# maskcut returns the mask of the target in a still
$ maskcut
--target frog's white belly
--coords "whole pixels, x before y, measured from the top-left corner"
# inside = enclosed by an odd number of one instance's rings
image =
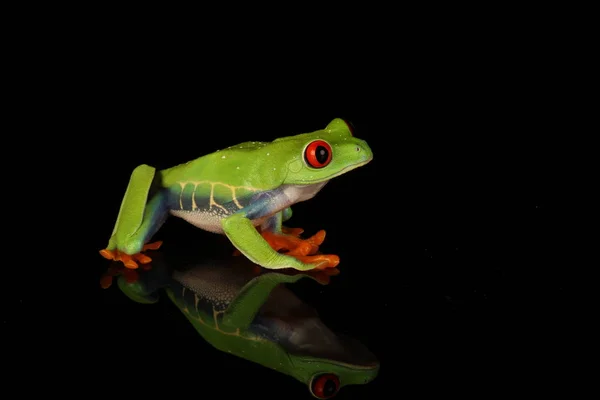
[[[173,216],[184,219],[184,220],[193,225],[204,230],[220,234],[224,233],[221,223],[221,220],[229,214],[217,211],[213,208],[213,210],[196,210],[192,211],[184,210],[171,210],[170,212]],[[260,222],[254,221],[255,226]]]
[[[189,223],[195,226],[205,230],[217,233],[223,233],[221,226],[220,221],[222,217],[214,214],[216,213],[201,211],[173,210],[169,211],[172,215],[183,219]]]
[[[313,197],[328,182],[306,185],[282,185],[279,190],[273,192],[264,211],[263,217],[253,220],[255,226],[261,225],[269,216],[300,201],[304,201]],[[224,233],[221,223],[221,220],[237,210],[228,210],[225,208],[217,206],[213,206],[208,209],[184,210],[173,209],[169,212],[174,216],[181,218],[193,225],[204,230],[220,234]]]
[[[186,210],[171,210],[171,215],[182,219],[197,227],[206,231],[217,233],[223,233],[223,229],[221,226],[221,220],[228,215],[223,212],[221,212],[213,210],[196,210],[192,211]]]

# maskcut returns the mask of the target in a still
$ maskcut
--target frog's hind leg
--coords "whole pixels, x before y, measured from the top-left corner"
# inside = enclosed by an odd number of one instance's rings
[[[141,165],[134,170],[125,194],[113,232],[106,248],[100,251],[101,255],[108,259],[122,262],[127,268],[134,269],[138,268],[138,263],[145,264],[151,262],[151,258],[141,252],[158,249],[163,242],[147,243],[165,221],[168,216],[166,192],[157,187],[155,180],[155,169],[146,165]]]

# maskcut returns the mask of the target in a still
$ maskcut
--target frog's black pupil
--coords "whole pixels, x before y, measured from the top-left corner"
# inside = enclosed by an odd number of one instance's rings
[[[326,381],[323,388],[323,394],[328,397],[333,395],[335,394],[337,389],[336,384],[334,381],[329,379],[329,380]]]
[[[328,151],[325,147],[321,146],[318,146],[315,153],[316,158],[319,163],[322,164],[326,162],[328,157]]]

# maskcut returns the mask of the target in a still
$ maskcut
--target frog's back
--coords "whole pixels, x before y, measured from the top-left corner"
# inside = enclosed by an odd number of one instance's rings
[[[248,171],[252,166],[251,160],[258,155],[257,151],[270,144],[266,142],[251,141],[245,142],[219,150],[182,164],[172,167],[160,171],[162,179],[162,185],[165,187],[177,186],[183,181],[205,180],[215,182],[221,182],[226,180],[229,185],[248,183]]]

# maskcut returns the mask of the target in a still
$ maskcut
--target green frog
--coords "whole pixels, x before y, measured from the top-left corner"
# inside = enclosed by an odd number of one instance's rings
[[[338,255],[322,254],[318,251],[325,238],[325,229],[303,240],[301,228],[290,229],[282,225],[292,216],[292,205],[312,198],[333,178],[365,165],[373,159],[373,153],[365,141],[354,137],[351,127],[345,120],[336,117],[324,129],[281,138],[268,142],[249,141],[232,146],[183,164],[160,170],[144,164],[134,169],[124,196],[113,231],[106,247],[99,252],[105,258],[122,262],[128,268],[133,269],[152,260],[144,251],[158,249],[162,242],[149,242],[169,215],[181,218],[199,228],[226,236],[237,250],[251,261],[267,269],[294,269],[302,271],[317,269],[335,268],[340,262]]]

